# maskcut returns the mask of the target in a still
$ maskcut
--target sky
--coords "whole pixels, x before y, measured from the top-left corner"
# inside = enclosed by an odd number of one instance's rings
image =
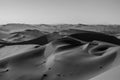
[[[76,24],[80,23],[87,24],[120,24],[120,0],[0,0],[0,24],[13,23],[19,23],[36,24],[72,24]]]

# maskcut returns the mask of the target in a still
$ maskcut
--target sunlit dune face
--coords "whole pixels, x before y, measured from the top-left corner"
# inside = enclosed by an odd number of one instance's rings
[[[54,44],[55,48],[56,46],[57,48],[48,59],[46,64],[48,68],[52,69],[48,71],[48,79],[46,80],[86,80],[91,78],[109,69],[112,65],[112,64],[116,58],[117,54],[119,53],[118,51],[120,47],[119,47],[116,45],[108,43],[102,42],[95,42],[85,43],[81,42],[81,44],[79,43],[75,47],[75,44],[73,43],[69,43],[70,40],[69,39],[68,42],[69,44],[63,45],[61,40],[58,40],[59,45],[55,44],[57,45]],[[67,39],[63,39],[64,41],[63,43],[65,43]],[[73,40],[71,40],[71,41],[75,41]],[[63,46],[58,46],[61,45]]]
[[[27,49],[26,51],[23,49],[21,49],[25,51],[20,54],[18,54],[13,56],[12,54],[11,57],[6,58],[1,60],[0,63],[0,80],[28,80],[32,79],[33,80],[38,78],[39,80],[40,78],[43,74],[43,72],[46,70],[43,64],[45,63],[45,58],[43,56],[45,55],[43,54],[44,52],[45,47],[39,47],[41,48],[37,47],[37,48],[35,47],[39,45],[37,45],[32,47],[28,45],[29,52]],[[30,47],[32,48],[30,50],[29,46]],[[17,54],[17,51],[16,52]]]
[[[31,47],[29,47],[31,48],[26,50],[22,49],[21,50],[25,50],[20,53],[19,54],[10,56],[0,60],[0,80],[87,80],[94,77],[99,74],[104,72],[116,65],[119,65],[116,62],[120,61],[119,58],[120,50],[119,52],[120,46],[106,41],[100,41],[96,39],[91,41],[86,41],[82,39],[82,40],[73,36],[68,36],[50,42],[47,44],[43,46],[38,46],[38,45]]]

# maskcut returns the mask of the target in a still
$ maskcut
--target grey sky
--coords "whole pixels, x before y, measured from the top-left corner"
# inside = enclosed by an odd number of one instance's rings
[[[0,0],[0,22],[1,24],[13,22],[12,23],[16,22],[19,23],[29,23],[33,24],[38,23],[36,24],[43,23],[53,24],[60,23],[79,23],[96,24],[120,24],[120,4],[120,0]]]

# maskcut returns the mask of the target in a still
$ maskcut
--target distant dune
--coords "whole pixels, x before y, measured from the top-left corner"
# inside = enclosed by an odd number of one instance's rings
[[[120,31],[120,25],[94,25],[80,24],[52,24],[54,25],[50,24],[52,25],[46,24],[36,24],[32,25],[28,24],[24,24],[10,23],[12,24],[1,25],[0,28],[1,31],[7,31],[5,32],[10,31],[18,31],[28,29],[38,29],[38,30],[51,32],[52,31],[59,31],[69,29],[73,28],[71,29],[79,29],[93,31],[104,32],[108,33],[106,32],[111,33],[119,33]]]

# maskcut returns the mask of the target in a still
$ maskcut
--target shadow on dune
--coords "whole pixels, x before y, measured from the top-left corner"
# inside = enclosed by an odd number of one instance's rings
[[[120,45],[120,39],[117,38],[113,36],[102,33],[89,31],[82,31],[82,32],[74,34],[71,34],[70,37],[81,40],[89,42],[96,40],[97,41],[101,41],[111,43],[118,45]]]
[[[67,33],[67,36],[72,38],[84,41],[89,42],[96,40],[96,41],[100,41],[112,43],[118,45],[120,45],[120,39],[117,38],[111,35],[109,35],[102,33],[89,31],[79,30],[75,33],[75,32],[69,35]],[[52,41],[63,37],[63,35],[60,35],[59,32],[53,32],[55,33],[46,34],[37,38],[31,40],[19,42],[10,42],[4,41],[0,42],[0,44],[12,45],[23,44],[36,44],[43,45],[48,43]]]

